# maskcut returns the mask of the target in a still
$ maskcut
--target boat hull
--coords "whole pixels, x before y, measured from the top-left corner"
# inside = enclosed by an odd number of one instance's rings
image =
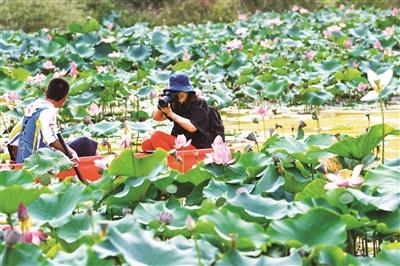
[[[206,154],[212,152],[212,149],[200,149],[196,150],[177,151],[176,156],[168,156],[167,161],[169,167],[177,170],[181,172],[185,173],[191,169],[194,165],[198,163],[204,159]],[[100,169],[94,163],[95,160],[98,160],[104,158],[101,156],[89,156],[87,157],[80,157],[80,161],[78,167],[84,179],[88,181],[95,181],[101,178],[101,173]],[[61,180],[68,176],[74,176],[75,172],[73,168],[69,169],[69,170],[61,172],[57,175]],[[11,164],[7,165],[12,169],[22,169],[24,164]],[[139,158],[150,155],[147,153],[142,153],[136,153],[136,156]]]

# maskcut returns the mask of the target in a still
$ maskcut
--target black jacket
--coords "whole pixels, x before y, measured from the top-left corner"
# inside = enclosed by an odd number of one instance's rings
[[[210,111],[209,107],[207,103],[204,99],[199,99],[192,103],[185,104],[181,105],[176,105],[172,107],[173,112],[182,117],[189,119],[193,125],[198,129],[192,133],[182,128],[179,124],[175,122],[172,130],[171,135],[175,136],[183,134],[187,140],[191,139],[193,141],[190,143],[199,149],[206,148],[210,148],[213,141],[211,134],[211,122]]]

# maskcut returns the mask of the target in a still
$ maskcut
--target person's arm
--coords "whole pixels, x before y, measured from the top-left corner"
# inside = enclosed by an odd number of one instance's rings
[[[56,116],[55,112],[51,109],[46,109],[41,112],[39,119],[40,119],[41,127],[41,131],[43,139],[43,142],[49,146],[66,154],[66,152],[57,137],[57,129],[55,116]],[[74,166],[78,166],[79,158],[77,154],[73,149],[68,146],[67,147],[72,156],[71,160]]]
[[[167,118],[163,112],[159,109],[158,108],[154,110],[153,115],[153,120],[158,121],[163,121],[167,119]]]
[[[72,148],[67,145],[67,148],[70,153],[72,156],[71,160],[75,167],[76,166],[77,166],[79,162],[79,158],[76,152]],[[51,147],[64,153],[65,155],[67,152],[63,147],[60,141],[58,139],[49,145],[51,146]]]
[[[179,124],[182,128],[189,132],[193,133],[197,131],[197,129],[192,123],[189,119],[185,118],[174,113],[170,107],[170,105],[166,106],[168,107],[160,108],[160,110],[165,116],[170,118],[171,119],[175,122]]]

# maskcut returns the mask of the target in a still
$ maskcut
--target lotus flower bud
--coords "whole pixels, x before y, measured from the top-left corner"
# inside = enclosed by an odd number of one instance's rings
[[[18,207],[18,218],[21,222],[26,220],[30,217],[28,217],[28,212],[26,206],[22,203],[20,203]]]
[[[300,119],[298,128],[303,128],[307,126],[307,125],[302,119],[301,121]]]
[[[257,142],[257,140],[256,136],[254,132],[252,132],[245,138],[248,140],[252,141]]]
[[[193,231],[195,228],[195,222],[193,218],[189,215],[188,217],[187,215],[186,222],[186,226],[189,231]]]
[[[174,217],[173,217],[172,213],[171,213],[167,211],[165,211],[161,212],[158,216],[158,219],[161,223],[170,224]]]

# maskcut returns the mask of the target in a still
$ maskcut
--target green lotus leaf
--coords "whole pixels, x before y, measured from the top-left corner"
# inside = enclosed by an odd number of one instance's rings
[[[182,183],[187,183],[189,182],[197,186],[198,185],[206,180],[208,180],[212,178],[212,174],[209,172],[204,170],[202,166],[201,165],[191,169],[186,173],[182,173],[178,174],[177,179],[176,177],[177,182]]]
[[[71,49],[73,50],[72,51],[80,56],[80,57],[85,58],[91,57],[95,52],[95,50],[92,46],[85,44],[80,44],[82,45],[77,45]]]
[[[119,175],[133,177],[142,177],[150,175],[153,170],[160,164],[166,165],[166,159],[169,154],[165,151],[161,149],[157,149],[154,153],[138,158],[134,152],[129,150],[126,150],[121,153],[119,157],[118,157],[112,161],[108,172],[112,175]]]
[[[59,227],[67,223],[72,217],[72,213],[78,204],[86,199],[87,197],[84,192],[85,188],[83,185],[73,184],[68,184],[61,188],[56,194],[48,195],[42,195],[28,206],[29,214],[37,223],[42,224],[47,223],[53,227]]]
[[[182,62],[178,62],[172,66],[172,68],[175,72],[180,71],[188,70],[192,67],[193,63],[192,61],[180,61]]]
[[[382,266],[388,266],[397,265],[400,260],[400,249],[394,249],[392,250],[383,250],[376,256],[375,260],[372,261],[371,265]]]
[[[275,242],[292,246],[303,247],[308,250],[309,250],[321,244],[343,246],[346,239],[345,225],[342,221],[339,215],[338,215],[333,212],[323,208],[313,208],[304,214],[295,218],[272,221],[267,230],[267,234],[271,237],[272,242]]]
[[[4,265],[36,265],[45,264],[46,260],[42,253],[41,249],[38,246],[30,244],[19,243],[7,251],[8,253],[6,257],[4,253],[6,251],[4,250],[1,255],[2,263]]]
[[[237,214],[230,212],[226,210],[215,210],[210,214],[201,216],[200,220],[204,222],[211,222],[217,235],[228,245],[235,245],[240,250],[251,250],[251,249],[263,246],[269,240],[263,229],[259,224],[253,223],[249,223],[242,220],[240,218]]]
[[[255,186],[252,192],[252,194],[260,194],[264,192],[266,192],[270,193],[274,192],[281,187],[284,183],[284,178],[277,173],[276,168],[274,165],[269,165]]]
[[[18,67],[18,68],[12,70],[11,73],[11,77],[16,80],[21,81],[26,81],[27,79],[31,74],[31,72],[22,67]]]
[[[281,97],[287,85],[287,81],[285,80],[276,80],[278,81],[274,81],[267,83],[266,83],[265,87],[262,92],[262,95],[267,98],[271,99],[275,99]]]
[[[365,265],[368,261],[363,258],[355,257],[349,254],[345,253],[342,249],[337,246],[323,246],[319,249],[318,260],[318,264],[327,265],[351,265],[358,266]]]
[[[167,226],[169,230],[173,230],[184,229],[186,228],[186,218],[192,213],[188,210],[180,207],[174,208],[168,208],[167,203],[165,202],[157,202],[155,203],[140,203],[135,209],[133,215],[134,219],[136,219],[141,224],[153,226],[153,228],[157,228],[160,224],[159,215],[164,212],[172,215],[172,218],[170,222]]]
[[[124,207],[128,204],[136,203],[143,199],[147,192],[151,184],[150,180],[144,177],[136,177],[134,178],[129,178],[124,182],[124,186],[122,190],[116,193],[111,195],[106,199],[106,203],[109,208],[114,207],[119,207],[123,206]]]
[[[229,204],[233,205],[233,206],[242,208],[249,215],[253,217],[263,217],[270,220],[277,220],[287,216],[292,217],[300,213],[304,213],[310,208],[304,204],[300,202],[288,202],[285,200],[275,200],[271,198],[265,198],[258,195],[253,195],[246,193],[240,193],[235,197],[228,200]]]
[[[57,43],[53,41],[49,42],[42,42],[39,48],[39,55],[48,58],[50,58],[58,56],[59,54],[63,52],[63,49],[60,44]]]
[[[52,173],[56,173],[68,170],[72,168],[72,163],[66,155],[59,151],[48,148],[41,148],[37,152],[33,154],[29,157],[24,160],[24,168],[33,174],[33,176],[37,177],[50,172]]]
[[[334,97],[331,93],[324,91],[316,91],[314,92],[306,92],[304,95],[304,102],[311,105],[321,105],[325,104],[333,99]]]
[[[99,254],[92,250],[92,249],[85,246],[82,246],[74,252],[70,253],[63,251],[59,251],[56,256],[52,261],[52,265],[87,265],[85,266],[97,265],[112,266],[113,264],[112,259],[100,259]]]
[[[232,249],[225,253],[224,252],[222,259],[217,261],[216,266],[221,266],[228,265],[237,266],[246,265],[251,266],[268,265],[272,266],[293,265],[302,265],[302,261],[300,255],[297,253],[293,253],[286,257],[275,257],[261,256],[256,258],[252,257],[248,257],[238,251],[234,249]]]
[[[127,52],[127,57],[131,60],[135,62],[142,62],[146,60],[151,54],[151,48],[148,46],[140,44],[141,45],[135,45],[130,47]]]
[[[114,133],[120,130],[120,122],[116,121],[112,122],[106,121],[101,121],[101,122],[94,124],[88,126],[88,128],[89,132],[93,134],[94,136],[101,137],[101,136],[105,137]]]
[[[383,194],[392,194],[396,197],[400,196],[399,185],[400,187],[400,166],[391,166],[380,165],[372,170],[369,170],[365,176],[365,180],[364,184],[368,186],[372,189],[375,189],[378,193]]]
[[[342,140],[331,145],[326,151],[334,153],[338,155],[350,158],[361,160],[366,156],[373,151],[373,149],[383,140],[382,129],[383,125],[378,125],[372,126],[368,132],[357,137],[348,137]],[[393,134],[398,134],[399,131],[388,125],[386,123],[384,126],[385,136]]]
[[[50,193],[51,191],[47,188],[26,188],[20,185],[13,185],[5,187],[0,187],[0,213],[11,214],[17,211],[19,204],[22,203],[27,206],[31,204],[35,200],[40,197],[43,193]]]
[[[31,173],[26,170],[4,170],[0,171],[0,186],[4,186],[7,187],[12,185],[16,185],[31,184],[34,182],[34,178]]]
[[[134,265],[192,265],[197,264],[197,258],[194,250],[190,249],[181,250],[166,242],[162,242],[153,238],[153,234],[138,227],[135,227],[134,229],[128,232],[121,232],[114,228],[109,228],[106,239],[112,244],[112,247],[118,251],[118,253],[122,254],[127,263]]]

